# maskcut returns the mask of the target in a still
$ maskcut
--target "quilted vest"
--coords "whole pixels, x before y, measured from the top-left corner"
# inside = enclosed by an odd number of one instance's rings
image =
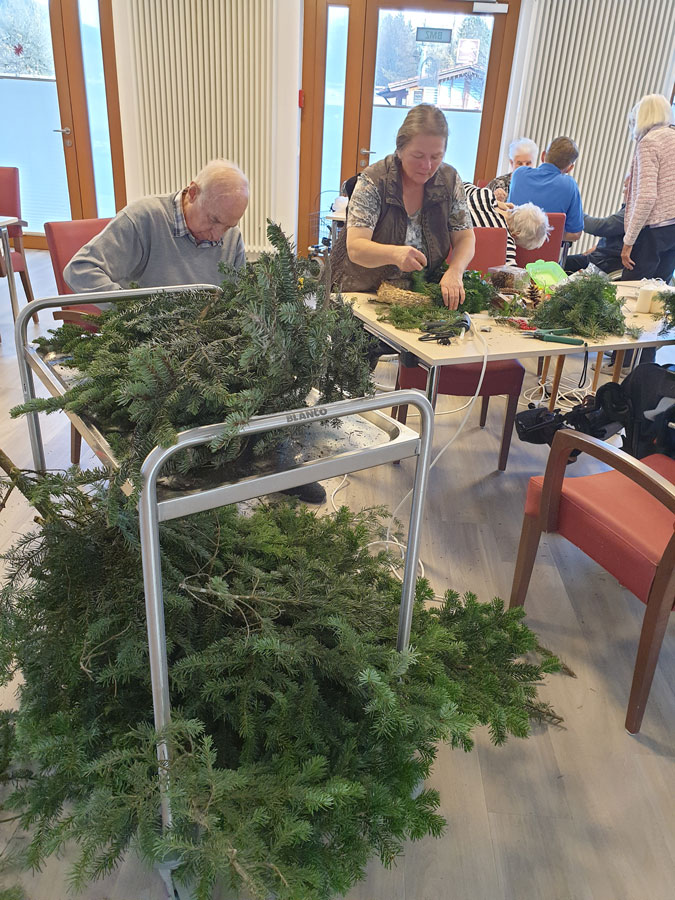
[[[448,222],[456,180],[459,176],[452,166],[442,163],[436,173],[425,183],[421,219],[421,226],[428,267],[433,269],[447,258],[451,246]],[[400,160],[394,155],[390,155],[364,170],[376,186],[380,194],[381,208],[380,216],[373,233],[372,240],[384,244],[405,245],[408,218],[403,201]],[[407,276],[395,264],[373,268],[363,267],[350,260],[346,251],[346,226],[341,232],[331,255],[332,274],[333,280],[344,291],[356,291],[363,292],[376,291],[382,282],[393,279],[398,280]]]

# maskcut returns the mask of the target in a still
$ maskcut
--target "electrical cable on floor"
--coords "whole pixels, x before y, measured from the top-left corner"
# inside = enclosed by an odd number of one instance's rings
[[[476,390],[472,398],[465,405],[453,411],[456,412],[466,408],[466,412],[455,433],[440,450],[430,464],[429,473],[443,455],[457,439],[461,433],[475,403],[479,396],[484,378],[488,360],[488,346],[482,335],[475,327],[469,316],[469,329],[481,343],[483,347],[483,357],[482,366]],[[412,494],[414,489],[410,489],[399,503],[391,515],[386,534],[386,540],[378,543],[399,543],[402,551],[407,551],[407,545],[391,539],[391,529],[398,512]],[[394,573],[402,582],[402,578],[395,569]],[[422,561],[418,561],[424,573]]]
[[[338,511],[338,508],[335,503],[335,498],[338,492],[345,488],[349,484],[348,475],[344,474],[342,480],[332,493],[330,498],[334,513]]]
[[[568,411],[578,404],[582,402],[587,395],[592,392],[591,386],[586,386],[585,380],[579,383],[577,379],[572,377],[562,375],[560,382],[556,406]],[[539,382],[533,387],[523,391],[519,405],[527,406],[531,403],[538,405],[542,404],[550,398],[550,381]]]
[[[406,545],[402,544],[395,536],[390,539],[382,539],[369,542],[366,547],[391,544],[395,545],[401,552],[401,556],[402,562],[405,558]],[[350,482],[346,473],[340,483],[334,490],[331,495],[330,500],[333,509],[336,513],[338,509],[335,502],[335,498],[338,492],[345,488]],[[419,558],[418,563],[420,570],[420,575],[424,578],[425,571],[423,563]],[[392,566],[393,573],[401,582],[402,580],[397,567]]]

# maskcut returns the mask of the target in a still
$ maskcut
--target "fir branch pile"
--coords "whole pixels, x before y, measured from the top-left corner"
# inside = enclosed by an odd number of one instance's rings
[[[266,253],[242,270],[226,269],[222,297],[205,291],[153,295],[117,306],[96,319],[99,335],[72,324],[62,326],[43,345],[43,349],[72,354],[72,364],[84,377],[62,397],[35,400],[11,411],[14,416],[30,410],[47,411],[66,409],[92,419],[105,435],[122,467],[115,480],[121,484],[129,477],[137,483],[140,464],[154,445],[171,446],[180,430],[224,421],[223,433],[210,447],[184,451],[170,465],[185,473],[205,463],[216,468],[230,463],[252,448],[235,436],[237,427],[257,414],[266,414],[305,406],[308,393],[316,387],[320,404],[366,394],[371,390],[367,356],[370,339],[341,299],[330,300],[314,276],[315,263],[297,257],[279,227],[270,223],[267,235],[276,252]],[[257,440],[255,450],[260,454],[280,438],[276,433]]]
[[[675,289],[669,289],[660,292],[654,296],[654,300],[663,304],[663,316],[659,315],[654,318],[663,319],[659,334],[662,335],[675,327]]]
[[[427,303],[416,306],[406,306],[398,304],[392,304],[382,314],[378,316],[378,320],[387,322],[402,330],[421,330],[424,324],[430,322],[446,321],[451,324],[461,319],[461,311],[451,310],[445,307]]]
[[[29,476],[6,465],[13,483],[29,497],[39,513],[38,528],[6,554],[7,581],[0,597],[0,684],[21,671],[20,707],[3,726],[3,747],[11,793],[4,803],[30,832],[22,863],[35,868],[74,840],[76,860],[70,877],[77,888],[108,872],[131,845],[152,862],[169,858],[178,861],[177,877],[195,881],[197,897],[208,898],[217,881],[253,897],[287,900],[323,900],[348,891],[374,853],[390,864],[407,840],[442,831],[436,791],[413,789],[430,773],[439,740],[469,750],[474,727],[487,724],[494,743],[529,734],[531,718],[554,720],[553,712],[536,698],[539,683],[556,662],[531,655],[537,639],[521,622],[522,610],[505,611],[499,599],[486,605],[448,590],[443,604],[427,609],[432,593],[426,581],[418,581],[409,652],[394,651],[400,590],[385,554],[373,556],[366,545],[382,531],[378,513],[342,511],[324,518],[292,505],[264,506],[245,518],[232,507],[160,525],[173,722],[165,736],[171,751],[169,779],[174,826],[161,831],[138,524],[133,510],[122,509],[113,525],[107,516],[106,487],[99,474]]]
[[[603,275],[579,272],[573,279],[569,279],[554,289],[549,299],[539,304],[535,310],[530,320],[537,328],[571,328],[574,333],[583,337],[596,338],[611,334],[624,335],[625,321],[621,309],[621,304],[616,295],[616,287]]]
[[[494,286],[483,278],[480,272],[469,270],[463,274],[463,284],[465,292],[465,299],[461,306],[461,311],[472,314],[488,310],[497,296],[498,292]],[[423,270],[411,273],[411,289],[416,292],[422,293],[429,297],[437,305],[443,305],[440,281],[448,266],[444,263],[432,271]]]
[[[387,321],[402,330],[421,330],[424,323],[434,321],[447,321],[451,323],[457,321],[464,312],[472,314],[492,309],[493,303],[498,294],[493,285],[483,279],[480,273],[475,271],[464,272],[463,280],[465,299],[457,311],[447,309],[443,304],[440,280],[448,265],[444,263],[434,271],[423,270],[411,273],[411,291],[428,297],[430,302],[416,305],[393,303],[377,318],[381,321]]]

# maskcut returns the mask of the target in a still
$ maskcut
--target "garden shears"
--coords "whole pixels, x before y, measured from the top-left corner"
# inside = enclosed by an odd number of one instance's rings
[[[572,328],[552,328],[548,329],[538,329],[530,331],[522,336],[529,337],[548,342],[569,344],[573,345],[584,346],[586,342],[580,338],[570,336],[572,332]]]
[[[451,321],[447,320],[443,320],[424,323],[421,327],[423,333],[419,340],[422,341],[436,341],[440,344],[446,345],[450,344],[452,337],[462,337],[464,333],[470,329],[471,326],[469,316],[465,314],[455,320]]]

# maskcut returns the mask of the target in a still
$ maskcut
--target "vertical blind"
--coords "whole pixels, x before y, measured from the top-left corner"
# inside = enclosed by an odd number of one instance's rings
[[[520,95],[512,137],[527,136],[536,141],[542,150],[555,136],[566,135],[575,139],[581,151],[573,174],[578,181],[585,211],[596,216],[610,215],[621,203],[623,178],[628,169],[632,150],[627,124],[627,113],[644,94],[662,92],[672,63],[675,44],[675,2],[671,0],[539,0],[538,16],[530,34],[529,51],[520,86],[511,85]],[[529,26],[521,17],[520,28]],[[574,248],[591,244],[589,239]]]
[[[246,173],[251,183],[250,204],[241,226],[247,250],[258,252],[267,246],[265,230],[274,199],[273,133],[275,0],[130,0],[125,24],[129,33],[117,37],[126,43],[124,63],[133,70],[125,74],[135,86],[133,108],[126,113],[134,121],[124,121],[124,128],[133,128],[137,160],[134,184],[135,196],[167,192],[183,187],[211,158],[222,157],[235,161]]]

